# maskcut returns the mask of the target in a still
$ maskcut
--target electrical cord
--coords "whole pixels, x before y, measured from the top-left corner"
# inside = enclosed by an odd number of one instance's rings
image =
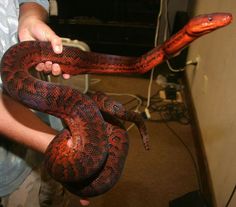
[[[154,71],[154,69],[153,68],[151,72],[150,79],[148,89],[148,93],[146,109],[146,116],[148,111],[149,114],[151,112],[147,109],[151,106],[153,106],[151,108],[155,111],[159,111],[161,117],[168,129],[175,135],[185,148],[186,150],[189,154],[193,162],[194,167],[198,182],[199,187],[201,183],[201,181],[199,175],[199,171],[196,162],[192,153],[188,146],[186,145],[182,139],[169,125],[163,116],[159,107],[159,110],[156,110],[158,109],[154,107],[154,103],[151,104],[151,99],[155,97],[153,95],[151,98],[151,89]],[[157,46],[157,42],[159,34],[160,26],[160,20],[162,13],[163,15],[163,10],[164,4],[163,0],[161,0],[160,3],[160,8],[157,20],[157,24],[156,29],[154,46]],[[165,3],[165,14],[164,12],[165,18],[165,22],[166,22],[165,26],[164,37],[164,42],[167,38],[167,35],[169,27],[168,14],[168,8],[169,0],[166,0]],[[179,72],[184,70],[185,69],[178,70],[180,69],[174,69],[169,62],[168,60],[167,63],[167,64],[169,68],[172,72]],[[156,103],[159,103],[160,101],[159,96]],[[189,64],[192,64],[192,62],[189,62]],[[146,117],[149,118],[150,120],[150,117]],[[157,93],[158,95],[160,94],[158,93]]]
[[[195,172],[196,175],[199,188],[200,188],[201,184],[201,179],[200,179],[198,166],[194,157],[193,154],[190,149],[185,143],[181,137],[182,136],[179,136],[175,130],[171,127],[170,126],[166,120],[165,122],[164,116],[163,118],[161,112],[160,115],[163,119],[162,119],[164,123],[166,126],[170,131],[179,141],[184,147],[189,155],[191,159],[194,166]]]
[[[133,94],[125,93],[118,93],[104,92],[108,95],[113,96],[128,96],[133,98],[137,100],[138,103],[134,111],[137,112],[141,113],[140,112],[139,110],[142,105],[142,100],[137,96]],[[131,101],[127,102],[127,103],[131,103],[129,102]],[[124,103],[123,105],[125,105]]]
[[[179,141],[184,147],[189,155],[192,161],[197,179],[197,182],[200,189],[201,183],[201,179],[200,179],[198,166],[195,159],[193,154],[190,149],[185,143],[183,140],[168,123],[170,121],[177,121],[182,124],[189,124],[190,120],[189,120],[187,108],[184,103],[176,103],[174,102],[166,103],[160,98],[159,93],[162,89],[158,89],[156,93],[149,97],[150,100],[149,105],[149,112],[158,112],[160,115],[161,119],[148,119],[148,121],[163,122],[166,126],[171,132]],[[139,97],[143,102],[148,100],[147,98],[140,96]],[[184,122],[179,119],[182,117],[186,118],[186,121]],[[167,117],[162,114],[167,113],[171,116]],[[173,114],[174,112],[174,117],[176,118],[176,114],[178,114],[177,119],[174,119],[173,118]]]
[[[103,92],[106,94],[112,96],[127,96],[132,98],[134,98],[125,103],[122,104],[125,105],[126,105],[130,103],[134,100],[138,101],[137,102],[137,105],[131,108],[128,109],[136,112],[141,114],[140,109],[140,108],[143,104],[142,99],[138,96],[134,94],[126,93],[117,93],[107,92]],[[102,80],[100,79],[95,78],[91,79],[90,80],[92,85],[94,85],[100,82]],[[128,131],[136,125],[132,124],[131,125],[127,127],[126,131]],[[92,92],[95,92],[91,90],[89,90]]]
[[[140,106],[141,108],[143,101],[142,103],[142,99],[138,97],[138,96],[134,94],[124,93],[117,93],[105,92],[105,94],[112,96],[126,96],[134,98],[126,103],[123,103],[123,105],[126,105],[130,103],[134,100],[136,100],[138,103],[135,108],[134,110],[132,109],[134,108],[128,110],[136,111],[134,112],[140,113]],[[128,131],[132,129],[135,125],[136,124],[131,124],[127,127],[126,131]]]
[[[166,0],[165,3],[165,9],[166,7],[164,15],[165,22],[164,35],[164,41],[168,39],[167,38],[169,35],[170,28],[169,13],[168,7],[169,5],[169,0]],[[185,67],[179,68],[174,68],[171,64],[169,60],[166,60],[166,63],[170,71],[176,73],[181,72],[186,70],[186,66],[191,65],[195,66],[199,63],[196,61],[192,61],[194,60],[187,61],[185,65],[183,66]]]
[[[146,115],[146,112],[142,112],[144,118],[148,119],[149,121],[156,122],[161,122],[160,118],[153,118],[156,117],[156,113],[158,114],[161,112],[166,121],[176,121],[182,124],[186,125],[190,123],[190,120],[188,110],[186,105],[184,102],[180,102],[172,100],[165,101],[160,96],[160,91],[165,90],[165,87],[158,90],[150,97],[149,112],[150,116],[149,119]],[[139,97],[142,101],[144,104],[147,100],[147,98],[139,95]],[[182,91],[178,90],[180,94],[182,94]]]
[[[165,41],[167,39],[168,33],[170,29],[168,13],[169,0],[164,1],[162,0],[160,2],[160,7],[157,19],[155,35],[154,44],[155,48],[156,47],[158,43],[158,39],[160,35],[160,26],[161,28],[160,20],[162,15],[164,15],[164,23],[165,21],[164,30],[164,37],[163,41]],[[147,96],[147,100],[145,110],[144,108],[145,116],[148,118],[146,119],[151,119],[150,108],[151,96],[152,86],[155,68],[154,67],[151,71],[150,77],[149,80]],[[187,62],[183,68],[175,69],[177,68],[172,67],[171,63],[167,60],[166,62],[168,67],[171,72],[181,72],[185,70],[187,65],[192,65],[196,66],[197,65],[197,61],[191,61],[193,60],[187,61]]]
[[[225,207],[229,207],[229,206],[234,195],[236,190],[236,183],[233,189],[227,202],[225,206]]]
[[[151,72],[149,80],[148,90],[147,99],[147,103],[145,109],[145,111],[147,118],[151,118],[149,113],[149,109],[148,109],[150,104],[150,100],[152,88],[152,85],[154,73],[155,68],[154,67],[151,71]],[[161,0],[160,3],[160,7],[157,19],[155,35],[154,43],[154,47],[156,47],[158,43],[158,39],[160,30],[160,19],[162,15],[163,11],[163,0]]]
[[[164,104],[156,107],[156,106],[151,108],[154,110],[154,111],[162,114],[162,116],[161,118],[165,120],[163,121],[175,121],[183,125],[188,125],[190,122],[188,115],[187,109],[185,107],[182,103],[167,103],[169,104]],[[155,119],[150,119],[153,121],[155,121]]]
[[[183,140],[168,123],[168,122],[172,121],[176,121],[182,124],[189,124],[189,117],[184,113],[188,113],[185,105],[183,102],[182,104],[178,103],[170,102],[172,103],[163,103],[163,102],[158,95],[160,90],[158,90],[151,98],[150,106],[149,108],[150,113],[153,113],[158,112],[160,115],[161,119],[150,119],[147,121],[152,121],[161,123],[165,122],[164,123],[169,130],[175,135],[184,147],[190,156],[193,163],[198,183],[199,187],[203,185],[202,184],[199,174],[199,170],[195,159],[190,149],[185,143]],[[234,197],[236,190],[236,184],[233,189],[225,206],[225,207],[229,207],[233,197]],[[179,109],[174,110],[174,120],[172,114],[173,116],[172,109],[170,109],[174,107],[180,107]],[[186,122],[182,122],[182,121],[177,118],[183,117],[187,118],[186,119]],[[175,111],[180,111],[178,114],[181,115],[175,119],[175,115],[176,115]],[[139,96],[139,97],[143,102],[146,101],[145,97]]]

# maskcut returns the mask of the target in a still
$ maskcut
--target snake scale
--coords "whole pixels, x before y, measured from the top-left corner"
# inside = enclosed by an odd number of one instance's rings
[[[64,47],[62,54],[54,54],[50,44],[46,42],[32,41],[22,42],[13,46],[5,53],[1,63],[1,73],[4,89],[10,96],[29,107],[58,117],[62,119],[66,126],[52,141],[49,145],[45,153],[45,166],[52,177],[63,184],[68,190],[77,195],[88,197],[99,195],[111,189],[117,182],[122,172],[129,146],[127,134],[119,120],[123,120],[134,122],[139,129],[144,145],[145,149],[149,149],[147,131],[142,118],[140,114],[131,111],[127,111],[121,104],[111,99],[101,92],[86,94],[82,94],[77,90],[70,87],[47,82],[37,79],[30,74],[29,69],[41,62],[50,61],[59,63],[63,72],[73,75],[87,73],[99,74],[140,73],[145,73],[157,65],[179,53],[185,47],[194,40],[203,35],[229,24],[233,18],[230,13],[214,13],[213,14],[201,15],[193,18],[178,32],[163,43],[140,57],[128,57],[96,53],[94,52],[85,52],[73,47]]]

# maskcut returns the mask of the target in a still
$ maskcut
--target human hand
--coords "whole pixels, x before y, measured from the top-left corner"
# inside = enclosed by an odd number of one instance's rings
[[[52,47],[55,53],[60,54],[62,51],[63,46],[62,45],[62,41],[60,37],[56,35],[54,31],[42,20],[36,16],[30,15],[25,15],[25,18],[24,16],[20,18],[18,32],[20,42],[21,41],[32,40],[47,41],[51,42]],[[48,61],[44,63],[40,63],[36,66],[36,70],[41,71],[43,71],[47,73],[50,72],[54,75],[56,76],[61,74],[62,73],[59,64],[55,63],[50,62],[52,61]],[[68,74],[62,74],[63,78],[67,79],[71,76]]]
[[[83,206],[88,206],[90,204],[89,200],[85,198],[81,198],[80,200],[80,204]]]

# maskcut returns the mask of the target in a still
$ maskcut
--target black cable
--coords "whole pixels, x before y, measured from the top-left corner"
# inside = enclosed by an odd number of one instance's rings
[[[172,102],[170,103],[166,103],[160,98],[159,94],[160,90],[157,91],[157,92],[150,97],[151,102],[150,103],[150,109],[154,112],[158,112],[160,115],[161,119],[157,120],[149,119],[149,121],[161,122],[165,122],[164,123],[167,127],[178,139],[184,147],[188,153],[189,154],[194,166],[197,179],[199,187],[201,186],[201,180],[200,180],[198,167],[194,157],[190,149],[189,148],[178,134],[171,128],[167,122],[168,121],[177,121],[182,124],[189,124],[189,122],[188,117],[186,117],[185,112],[187,112],[185,104]],[[171,118],[173,118],[173,114],[172,108],[174,111],[174,118],[176,115],[176,110],[178,115],[179,111],[181,111],[182,117],[185,117],[187,118],[188,121],[185,123],[180,120],[176,119],[173,120],[169,119],[165,119],[162,113],[165,112],[169,112],[171,115],[172,113]],[[138,96],[142,101],[143,105],[145,100],[146,102],[147,100],[146,98],[139,95]],[[126,105],[133,101],[133,99],[130,100],[124,104]]]
[[[188,125],[190,122],[189,115],[188,117],[188,112],[184,104],[182,103],[178,103],[173,102],[169,103],[165,103],[160,105],[156,104],[151,104],[150,109],[151,109],[155,112],[163,113],[162,114],[162,119],[164,119],[166,121],[176,121],[181,124],[186,125]]]
[[[225,206],[226,207],[228,207],[231,202],[232,199],[235,193],[236,189],[236,183],[234,187],[234,188]]]
[[[187,125],[190,123],[190,119],[188,115],[188,111],[187,107],[183,101],[183,103],[181,102],[170,101],[166,102],[161,98],[159,94],[162,89],[160,89],[150,97],[150,101],[149,110],[150,114],[154,114],[155,112],[159,113],[161,112],[165,113],[165,121],[176,121],[181,124]],[[147,101],[147,98],[140,95],[136,95],[142,100],[142,106],[144,106],[146,101]],[[147,120],[153,122],[160,122],[163,120],[159,119],[155,119],[151,118]],[[145,112],[143,112],[143,117],[146,118],[145,116]],[[153,116],[154,115],[150,116],[153,117]]]
[[[197,179],[199,188],[202,186],[201,179],[200,179],[198,166],[194,157],[191,151],[180,136],[176,133],[174,129],[170,127],[171,126],[167,123],[170,121],[177,121],[182,124],[189,124],[189,119],[188,117],[184,115],[184,117],[188,120],[186,123],[179,121],[181,120],[172,119],[173,117],[167,119],[167,118],[163,116],[163,112],[167,112],[171,114],[172,114],[172,111],[167,109],[169,108],[166,106],[171,104],[175,105],[175,103],[173,103],[163,104],[163,100],[162,102],[160,98],[158,95],[159,95],[159,90],[158,92],[154,94],[151,98],[150,107],[150,112],[157,112],[160,114],[161,118],[162,119],[149,119],[148,121],[160,122],[164,123],[169,130],[175,135],[184,147],[190,156],[191,159],[193,163]],[[225,207],[229,207],[230,204],[232,199],[235,194],[236,190],[236,185],[235,185],[225,206]],[[183,104],[182,108],[183,108],[182,112],[183,114],[188,111],[185,109],[187,108],[185,104]],[[143,101],[146,101],[145,97],[139,96]],[[161,105],[157,105],[161,103],[162,103]],[[154,102],[153,100],[154,98]]]
[[[176,132],[168,123],[170,121],[176,121],[181,124],[188,124],[190,123],[190,119],[188,115],[188,110],[186,105],[185,102],[181,103],[175,102],[174,101],[170,102],[165,102],[161,99],[159,94],[160,90],[164,90],[163,89],[159,89],[155,94],[151,96],[150,101],[149,111],[151,114],[156,112],[159,113],[161,118],[157,119],[150,119],[147,121],[162,123],[164,123],[166,126],[171,132],[179,141],[184,147],[189,155],[192,161],[194,168],[198,185],[199,189],[201,190],[203,184],[202,184],[198,167],[197,162],[192,152],[188,146],[185,143],[181,137]],[[229,207],[229,205],[234,195],[236,190],[236,186],[235,186],[225,207]],[[143,102],[147,100],[143,97],[138,96],[141,98]],[[181,121],[182,117],[186,119],[186,121]]]
[[[201,187],[199,186],[203,186],[201,184],[201,180],[199,174],[199,170],[197,164],[193,155],[191,151],[187,145],[185,143],[181,137],[177,134],[173,128],[171,128],[165,119],[163,119],[164,123],[166,126],[172,133],[180,142],[184,147],[189,155],[193,163],[196,175],[199,188]],[[160,112],[160,116],[163,118],[161,113]]]

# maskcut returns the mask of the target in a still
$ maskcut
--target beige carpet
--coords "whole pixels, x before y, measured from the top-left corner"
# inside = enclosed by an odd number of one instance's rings
[[[127,207],[168,207],[169,201],[185,194],[198,188],[197,180],[193,163],[188,153],[181,143],[172,132],[168,129],[164,123],[147,122],[147,127],[149,132],[151,149],[150,151],[144,151],[138,131],[134,126],[129,132],[130,144],[130,148],[126,164],[123,175],[117,185],[110,191],[104,195],[91,199],[91,207],[106,207],[111,206],[116,207],[120,206]],[[90,76],[90,80],[92,84],[90,87],[91,90],[98,90],[106,92],[136,94],[146,96],[149,81],[146,79],[116,76]],[[184,125],[174,122],[168,123],[183,140],[190,149],[194,153],[193,139],[190,125]],[[130,98],[126,96],[111,96],[125,104]],[[77,206],[79,200],[72,195],[71,207]],[[153,82],[153,92],[154,94],[158,89],[157,83]],[[76,86],[76,78],[74,82]]]

